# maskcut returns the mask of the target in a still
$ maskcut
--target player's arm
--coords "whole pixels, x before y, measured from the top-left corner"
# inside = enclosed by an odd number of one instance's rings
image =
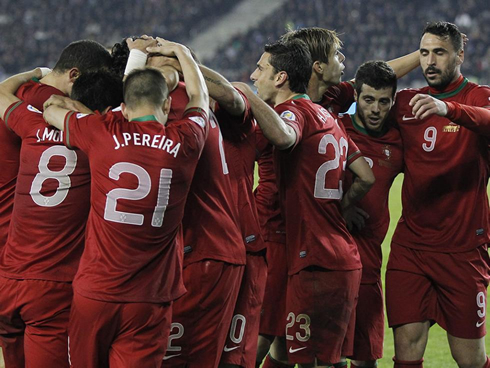
[[[288,149],[296,143],[297,139],[296,131],[289,125],[267,104],[258,97],[255,94],[247,84],[239,82],[233,82],[233,86],[239,89],[247,98],[250,104],[252,112],[264,135],[274,146],[281,150]]]
[[[416,94],[409,103],[412,108],[412,112],[417,119],[423,119],[432,115],[437,115],[445,117],[458,124],[485,136],[490,136],[490,93],[488,98],[489,106],[481,107],[465,105],[455,102],[446,102],[425,94]]]
[[[148,57],[148,53],[147,48],[156,45],[157,41],[153,37],[145,35],[143,35],[135,39],[131,38],[127,38],[126,41],[129,50],[129,54],[124,74],[123,81],[130,72],[136,69],[141,69],[145,67],[147,62]]]
[[[147,63],[146,65],[160,70],[166,81],[169,91],[173,91],[177,87],[179,80],[179,71],[181,71],[180,66],[177,59],[173,58],[166,57],[161,55],[154,54],[149,56]]]
[[[209,97],[207,88],[203,77],[196,62],[194,60],[189,49],[183,45],[165,40],[161,38],[157,37],[158,46],[146,48],[149,53],[157,53],[166,56],[175,56],[178,60],[181,66],[186,86],[186,90],[189,98],[189,102],[186,107],[186,110],[190,108],[200,108],[209,114]]]
[[[348,190],[344,194],[342,201],[342,208],[345,210],[352,206],[366,195],[375,183],[375,178],[373,173],[371,169],[366,161],[363,156],[360,156],[347,167],[354,173],[355,177],[352,184]]]
[[[34,70],[18,74],[11,77],[0,83],[0,117],[4,120],[6,111],[12,104],[21,100],[15,96],[15,93],[20,86],[28,81],[33,78],[41,78],[43,74],[42,68],[36,68]]]
[[[43,106],[43,117],[47,123],[54,126],[60,130],[64,130],[64,121],[66,116],[68,112],[73,111],[86,114],[93,114],[93,111],[91,110],[82,103],[78,101],[73,100],[68,97],[63,96],[53,95],[47,100],[45,102]]]
[[[417,68],[420,64],[420,58],[419,60],[420,54],[418,49],[416,51],[395,59],[386,62],[394,71],[397,77],[400,78],[404,76],[413,70]]]

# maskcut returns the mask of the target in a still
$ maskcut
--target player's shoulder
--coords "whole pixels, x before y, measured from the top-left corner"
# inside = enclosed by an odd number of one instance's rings
[[[410,99],[415,95],[418,94],[426,94],[429,92],[429,88],[426,86],[427,87],[417,88],[406,88],[399,90],[396,94],[396,100],[397,102],[401,100]]]

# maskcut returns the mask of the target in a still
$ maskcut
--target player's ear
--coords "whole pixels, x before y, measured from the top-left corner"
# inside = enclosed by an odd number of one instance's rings
[[[102,115],[105,114],[113,108],[110,106],[106,107],[101,113]]]
[[[74,67],[69,70],[68,75],[71,83],[74,83],[76,79],[80,76],[80,72],[78,68]]]
[[[354,98],[355,102],[358,102],[358,96],[357,91],[358,90],[354,89]]]
[[[457,54],[457,65],[461,65],[463,63],[464,59],[464,49],[461,49]]]
[[[320,61],[319,62],[318,60],[313,63],[313,70],[317,73],[322,74],[323,72],[323,68]]]
[[[125,119],[129,120],[128,117],[127,108],[125,104],[124,103],[124,102],[120,104],[122,115],[123,115]]]
[[[171,100],[172,100],[170,96],[168,96],[166,100],[164,102],[162,107],[162,111],[163,111],[165,115],[168,115],[170,111],[171,104]]]
[[[282,71],[280,72],[278,72],[275,77],[275,86],[280,88],[281,87],[287,82],[288,78],[288,76],[286,72]]]

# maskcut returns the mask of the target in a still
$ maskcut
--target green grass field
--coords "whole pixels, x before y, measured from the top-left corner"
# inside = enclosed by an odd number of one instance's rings
[[[424,368],[457,368],[456,364],[452,359],[447,342],[445,331],[435,325],[430,329],[429,341],[425,355]],[[402,174],[394,182],[390,195],[390,201],[391,221],[389,231],[383,245],[383,252],[384,256],[383,267],[383,275],[385,269],[390,247],[391,238],[401,212],[401,192]],[[390,329],[386,327],[384,350],[384,358],[379,361],[379,368],[393,367],[392,359],[394,352],[392,333]],[[490,350],[489,338],[486,342],[487,353]],[[4,368],[3,360],[0,355],[0,368]]]

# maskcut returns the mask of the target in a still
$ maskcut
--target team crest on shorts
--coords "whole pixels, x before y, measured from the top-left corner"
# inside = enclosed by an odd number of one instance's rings
[[[280,116],[282,118],[283,118],[294,121],[296,120],[296,117],[294,113],[288,110],[282,112]]]

